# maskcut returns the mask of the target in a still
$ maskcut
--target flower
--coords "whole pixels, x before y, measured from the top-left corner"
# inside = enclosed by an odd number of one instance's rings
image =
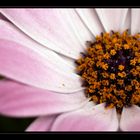
[[[84,89],[81,85],[80,76],[75,73],[75,69],[74,62],[84,50],[86,46],[84,42],[94,40],[96,35],[99,35],[101,32],[113,30],[121,32],[131,27],[131,34],[139,33],[139,21],[140,13],[139,9],[1,9],[1,13],[9,20],[1,17],[0,24],[0,74],[8,78],[0,81],[0,114],[15,117],[38,117],[27,129],[26,131],[115,131],[120,130],[124,131],[131,130],[140,130],[140,118],[139,120],[140,110],[139,106],[134,105],[128,108],[124,107],[121,115],[117,114],[116,109],[113,108],[105,109],[105,102],[97,105],[84,95]]]

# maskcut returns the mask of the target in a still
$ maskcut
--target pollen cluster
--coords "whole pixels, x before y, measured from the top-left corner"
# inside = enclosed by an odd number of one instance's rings
[[[90,101],[94,101],[97,105],[98,104],[106,102],[106,108],[116,107],[118,113],[121,113],[123,107],[128,107],[134,104],[140,106],[140,34],[133,35],[129,34],[128,29],[122,33],[112,31],[109,33],[103,33],[102,32],[100,36],[96,36],[96,40],[93,42],[87,42],[87,51],[81,53],[81,58],[76,61],[77,67],[76,72],[82,77],[83,85],[81,85],[85,87],[85,92],[86,96],[90,98]]]

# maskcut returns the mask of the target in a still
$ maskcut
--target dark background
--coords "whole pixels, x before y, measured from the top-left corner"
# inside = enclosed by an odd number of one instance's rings
[[[0,134],[2,131],[2,133],[6,132],[4,133],[11,132],[24,132],[26,128],[30,125],[35,118],[26,118],[22,119],[16,118],[11,118],[3,116],[0,116]]]

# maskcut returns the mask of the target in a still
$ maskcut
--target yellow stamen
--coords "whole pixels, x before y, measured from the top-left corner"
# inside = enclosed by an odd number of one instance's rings
[[[118,76],[122,77],[120,78],[126,77],[126,73],[124,72],[120,72],[119,71]]]
[[[125,48],[126,50],[130,48],[131,47],[127,44],[125,44],[124,46],[124,50]]]
[[[104,70],[107,70],[108,68],[108,64],[106,64],[102,63],[101,66]]]
[[[123,65],[119,65],[118,69],[121,71],[124,70],[124,66]]]
[[[136,63],[136,59],[132,59],[134,60],[130,60],[130,65],[134,65],[134,67]]]
[[[112,49],[110,52],[111,55],[115,55],[116,53],[115,49]]]
[[[113,80],[115,79],[115,74],[113,73],[110,74],[110,79],[114,79]]]

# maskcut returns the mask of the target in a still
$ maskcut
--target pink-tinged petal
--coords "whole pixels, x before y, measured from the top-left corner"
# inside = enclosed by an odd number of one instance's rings
[[[14,30],[10,30],[7,33],[8,29],[3,31],[4,26],[0,26],[0,56],[0,73],[5,76],[18,81],[37,87],[54,91],[62,92],[65,93],[74,92],[82,89],[80,80],[79,76],[75,74],[71,69],[70,71],[70,64],[66,64],[66,62],[64,62],[62,58],[58,57],[58,55],[50,51],[47,51],[43,49],[44,48],[40,49],[37,45],[30,43],[32,42],[27,42],[27,47],[25,43],[21,44],[21,43],[17,41],[17,43],[15,40],[16,36],[14,36],[15,32],[11,32],[10,36],[9,33]],[[29,39],[27,39],[19,40],[24,42],[25,41]],[[17,39],[22,39],[22,36],[21,38],[17,36]],[[28,46],[31,45],[35,45],[31,47]],[[12,33],[13,35],[13,39],[12,38]],[[3,24],[6,25],[8,24]],[[8,37],[5,36],[7,35]],[[68,66],[69,68],[66,67]]]
[[[83,9],[77,8],[76,10],[79,15],[82,19],[86,26],[87,26],[94,36],[98,35],[102,32],[104,31],[103,27],[99,19],[95,10],[96,9]]]
[[[131,106],[133,107],[125,108],[123,108],[123,109],[120,122],[120,129],[123,131],[140,131],[140,107],[139,107],[135,105]]]
[[[140,25],[139,27],[140,23],[140,9],[132,9],[131,12],[131,34],[134,34],[140,32]]]
[[[116,111],[115,109],[110,109],[106,110],[104,107],[104,104],[94,106],[92,109],[79,109],[79,110],[66,113],[63,114],[57,117],[56,120],[52,126],[51,131],[116,131],[118,128],[118,120],[117,116]]]
[[[82,91],[78,93],[70,94],[60,94],[53,92],[36,88],[31,87],[23,84],[18,83],[13,81],[3,80],[4,81],[0,81],[0,114],[9,116],[24,117],[36,116],[45,115],[57,114],[60,113],[77,109],[78,108],[79,108],[85,104],[86,104],[87,100]]]
[[[11,24],[7,22],[0,20],[0,39],[3,39],[12,41],[20,44],[35,51],[41,55],[42,55],[43,59],[45,59],[46,63],[53,64],[57,69],[67,72],[67,71],[70,72],[74,72],[75,67],[70,64],[68,64],[63,60],[65,59],[60,58],[60,55],[58,55],[52,51],[47,49],[47,48],[41,45],[40,45],[26,35],[14,26]],[[74,62],[72,59],[70,60]]]
[[[5,76],[18,81],[37,87],[54,91],[66,93],[69,93],[81,90],[82,89],[80,80],[79,76],[75,75],[76,74],[61,71],[56,68],[52,64],[46,63],[44,58],[43,60],[40,55],[33,51],[27,48],[26,47],[11,41],[8,41],[0,39],[0,73]]]
[[[45,116],[37,118],[34,122],[32,122],[30,126],[26,129],[27,132],[34,131],[50,131],[52,125],[58,115],[52,115],[48,116]]]
[[[124,26],[124,22],[125,22],[128,10],[129,9],[120,9],[122,8],[118,9],[120,8],[114,9],[109,8],[111,9],[102,9],[98,8],[100,9],[96,9],[98,15],[104,27],[107,32],[110,32],[111,30],[118,31],[122,32],[122,29],[121,31],[123,24]]]
[[[87,31],[82,23],[80,18],[78,18],[75,12],[70,9],[42,9],[1,9],[1,12],[9,19],[18,27],[27,34],[35,40],[42,44],[43,45],[61,54],[77,59],[78,56],[79,58],[79,52],[83,51],[84,47],[80,44],[81,40],[79,42],[79,38],[83,41],[83,37],[85,37],[85,39],[89,39],[90,35]],[[77,28],[77,30],[81,29],[80,33],[75,32],[75,27],[79,26],[77,25],[81,26]],[[78,38],[77,39],[77,35],[81,35]],[[84,34],[83,36],[80,34]],[[71,21],[70,20],[71,17]]]

